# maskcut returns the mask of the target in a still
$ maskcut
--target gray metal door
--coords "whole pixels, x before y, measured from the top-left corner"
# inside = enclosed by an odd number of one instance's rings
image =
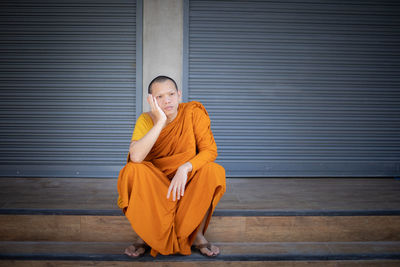
[[[198,100],[204,104],[211,115],[212,127],[219,149],[218,162],[225,166],[228,176],[301,177],[343,177],[396,176],[400,174],[400,1],[291,1],[185,1],[187,26],[184,37],[186,51],[185,58],[187,66],[184,81],[188,88],[189,100]]]
[[[136,1],[117,0],[113,1],[50,1],[33,0],[29,1],[1,1],[0,6],[0,126],[1,143],[0,150],[0,176],[51,177],[118,177],[118,172],[125,162],[136,114]]]

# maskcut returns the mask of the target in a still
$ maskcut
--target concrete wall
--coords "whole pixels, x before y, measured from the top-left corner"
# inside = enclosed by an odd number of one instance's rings
[[[175,80],[180,90],[182,86],[182,66],[183,58],[182,54],[183,48],[183,0],[143,0],[143,110],[148,112],[149,108],[147,101],[147,88],[150,81],[155,77],[159,75],[165,75],[169,76]]]

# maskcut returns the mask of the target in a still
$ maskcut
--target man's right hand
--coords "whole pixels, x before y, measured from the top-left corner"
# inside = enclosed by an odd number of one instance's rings
[[[150,94],[149,93],[147,100],[151,108],[151,112],[153,116],[155,119],[155,124],[161,124],[163,128],[165,125],[167,120],[167,116],[159,106],[156,100],[157,99]]]
[[[160,135],[160,133],[165,126],[167,121],[167,116],[159,106],[155,98],[150,94],[147,99],[150,105],[151,109],[151,116],[154,123],[153,127],[148,131],[146,135],[139,140],[131,143],[129,151],[131,160],[134,162],[139,163],[143,161],[151,150],[151,149]]]

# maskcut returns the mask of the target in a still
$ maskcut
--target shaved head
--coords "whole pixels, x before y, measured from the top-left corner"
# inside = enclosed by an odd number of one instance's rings
[[[176,90],[178,91],[178,88],[176,82],[171,78],[170,77],[161,75],[162,76],[158,76],[151,81],[148,87],[148,93],[151,94],[152,92],[152,85],[155,83],[160,83],[164,82],[168,80],[172,82],[173,82],[174,85]]]

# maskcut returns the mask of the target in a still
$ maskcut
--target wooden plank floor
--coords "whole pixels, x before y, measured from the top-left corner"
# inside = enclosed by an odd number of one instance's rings
[[[211,242],[299,242],[303,241],[310,242],[319,242],[384,241],[400,241],[400,216],[259,216],[213,216],[206,234],[207,239]],[[107,216],[47,215],[10,215],[0,214],[0,241],[48,241],[115,242],[131,242],[137,238],[128,220],[123,216]]]
[[[148,253],[139,259],[132,259],[121,253],[129,243],[113,243],[109,242],[97,243],[69,242],[0,242],[0,258],[5,266],[58,266],[64,259],[63,266],[86,266],[192,266],[207,266],[201,263],[207,262],[209,266],[228,266],[232,267],[251,266],[346,266],[339,263],[347,262],[347,266],[398,266],[400,262],[398,257],[400,250],[399,242],[357,242],[335,243],[315,242],[281,243],[268,242],[260,243],[215,243],[221,248],[221,255],[212,259],[203,257],[194,251],[190,256],[174,255],[164,256],[159,254],[155,260]],[[151,263],[150,265],[141,265],[146,262]],[[257,261],[258,265],[252,264]],[[129,265],[123,263],[131,263]]]
[[[400,209],[400,180],[385,178],[266,178],[254,178],[250,179],[238,178],[229,178],[227,182],[227,191],[216,209],[223,210],[256,210],[279,211],[311,211],[316,210],[323,211],[338,210],[342,211],[367,210],[386,210],[391,211]],[[117,179],[69,178],[0,178],[0,209],[59,209],[118,210],[117,203]]]
[[[215,242],[214,244],[220,247],[222,255],[229,255],[233,254],[238,255],[287,255],[285,254],[298,255],[304,254],[311,255],[335,255],[372,254],[383,253],[387,255],[400,253],[400,242],[393,242],[384,241],[380,242],[261,242],[253,243]],[[33,254],[45,253],[48,254],[97,254],[113,254],[120,255],[123,250],[131,243],[127,242],[28,242],[6,242],[0,242],[0,250],[4,254],[20,253]],[[198,255],[198,252],[193,251],[193,255]],[[160,254],[158,258],[163,258]]]
[[[156,261],[148,255],[136,262],[121,253],[125,247],[136,238],[129,223],[117,206],[117,179],[69,178],[0,178],[0,266],[129,266],[134,262],[136,266],[208,266],[296,266],[400,266],[400,181],[393,179],[371,178],[337,178],[333,179],[303,178],[279,178],[227,179],[227,191],[217,208],[218,214],[212,218],[206,238],[220,246],[222,253],[217,259],[207,259],[195,253],[188,257],[178,256],[159,257]]]

